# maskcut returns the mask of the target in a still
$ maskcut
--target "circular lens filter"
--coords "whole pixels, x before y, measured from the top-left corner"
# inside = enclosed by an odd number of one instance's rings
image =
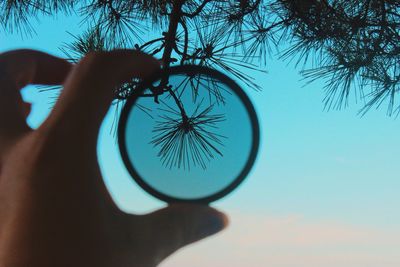
[[[177,202],[182,201],[208,203],[223,197],[232,191],[245,179],[254,163],[259,145],[259,126],[255,111],[248,97],[234,81],[218,71],[205,67],[186,65],[171,68],[159,72],[139,85],[128,99],[122,111],[118,130],[119,146],[123,161],[132,177],[145,191],[166,202]]]

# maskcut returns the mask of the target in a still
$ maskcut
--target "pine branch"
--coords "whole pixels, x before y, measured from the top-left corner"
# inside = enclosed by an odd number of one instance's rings
[[[165,68],[173,64],[197,64],[212,67],[227,72],[253,89],[259,89],[259,84],[254,81],[249,73],[260,69],[267,64],[268,58],[273,51],[285,47],[279,56],[301,68],[307,82],[323,79],[326,83],[325,106],[335,108],[345,107],[349,102],[349,96],[356,95],[356,99],[367,104],[363,110],[369,110],[373,106],[388,105],[389,115],[395,110],[398,96],[397,71],[397,63],[400,59],[400,7],[397,1],[373,0],[348,1],[342,0],[202,0],[195,1],[179,0],[129,0],[92,0],[88,1],[68,0],[5,0],[0,2],[0,16],[2,29],[7,32],[21,32],[25,34],[35,34],[31,21],[41,15],[53,15],[59,12],[69,13],[78,12],[83,18],[82,25],[89,29],[97,29],[102,38],[96,41],[93,37],[88,36],[68,46],[64,45],[62,50],[75,60],[88,51],[99,49],[101,45],[107,49],[119,47],[140,49],[154,56],[162,58]],[[135,80],[131,84],[121,88],[116,97],[126,97],[134,90]],[[147,34],[151,28],[159,38],[150,41]],[[385,72],[379,70],[382,66],[392,66]],[[153,93],[155,99],[159,94]]]

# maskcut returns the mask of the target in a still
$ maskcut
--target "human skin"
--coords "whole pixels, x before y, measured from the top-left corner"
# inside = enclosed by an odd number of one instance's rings
[[[113,91],[118,85],[135,77],[144,78],[160,68],[158,61],[143,53],[131,50],[119,50],[89,54],[74,66],[64,60],[38,51],[28,50],[16,50],[0,54],[0,267],[57,267],[75,266],[118,267],[155,266],[178,249],[222,230],[227,224],[227,216],[210,207],[190,204],[175,204],[146,215],[127,214],[118,209],[105,187],[98,165],[96,150],[98,132],[103,119],[113,99]],[[29,84],[62,84],[64,88],[50,115],[38,129],[34,130],[27,125],[26,118],[30,111],[30,105],[22,100],[19,90]]]

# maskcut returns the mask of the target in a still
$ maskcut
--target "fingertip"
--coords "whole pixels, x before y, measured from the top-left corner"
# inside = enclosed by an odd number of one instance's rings
[[[224,228],[227,228],[229,226],[230,222],[228,215],[222,212],[219,212],[220,215],[223,222]]]
[[[130,81],[134,78],[144,79],[150,76],[155,72],[161,69],[161,66],[158,60],[152,56],[141,51],[128,49],[117,49],[112,51],[100,52],[95,52],[87,54],[81,63],[84,62],[84,65],[90,66],[90,69],[95,70],[97,72],[101,72],[101,76],[107,79],[113,83],[119,84]]]
[[[221,231],[226,228],[229,224],[229,220],[228,216],[224,213],[212,207],[206,205],[196,204],[171,204],[168,209],[177,211],[190,217],[192,226],[198,229],[198,238],[201,239],[201,238],[215,234]]]
[[[204,216],[202,220],[202,224],[201,227],[204,236],[207,236],[215,234],[223,230],[229,225],[229,221],[228,216],[224,213],[221,212],[214,209],[211,209],[209,213],[208,211]]]
[[[188,204],[171,204],[167,207],[147,215],[146,225],[151,225],[153,230],[157,234],[154,234],[160,254],[160,259],[163,259],[179,249],[189,244],[196,242],[214,235],[226,228],[229,223],[228,216],[224,213],[206,205],[192,204]]]
[[[161,66],[159,67],[164,67],[165,63],[164,65],[164,60],[163,59],[159,59],[157,60],[159,65]]]

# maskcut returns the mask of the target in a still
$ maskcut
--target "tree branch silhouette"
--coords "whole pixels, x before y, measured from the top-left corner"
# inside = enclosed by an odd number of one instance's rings
[[[251,72],[258,71],[264,72],[269,57],[276,51],[281,59],[292,62],[299,67],[307,83],[323,79],[325,83],[325,95],[324,102],[326,109],[340,109],[348,106],[353,95],[364,104],[359,114],[365,114],[372,108],[386,107],[388,116],[400,114],[400,103],[398,99],[400,90],[400,2],[393,0],[363,0],[357,1],[335,0],[134,0],[9,0],[0,2],[0,14],[1,26],[5,32],[19,31],[24,34],[33,34],[34,28],[30,22],[41,16],[52,16],[59,12],[70,14],[74,12],[82,16],[82,26],[88,28],[82,35],[74,35],[74,41],[61,47],[65,54],[70,60],[75,61],[91,51],[100,51],[118,48],[136,48],[161,59],[166,70],[173,65],[195,64],[214,68],[233,76],[250,88],[260,90],[260,86],[254,79]],[[124,100],[133,93],[139,81],[134,80],[115,91],[115,99]],[[220,86],[214,86],[208,91],[218,105],[224,103]],[[175,92],[164,88],[157,91],[147,92],[143,96],[152,97],[157,103],[161,94]],[[177,101],[178,108],[186,109],[181,101]],[[161,83],[167,85],[167,79]],[[192,90],[196,90],[194,82]]]

